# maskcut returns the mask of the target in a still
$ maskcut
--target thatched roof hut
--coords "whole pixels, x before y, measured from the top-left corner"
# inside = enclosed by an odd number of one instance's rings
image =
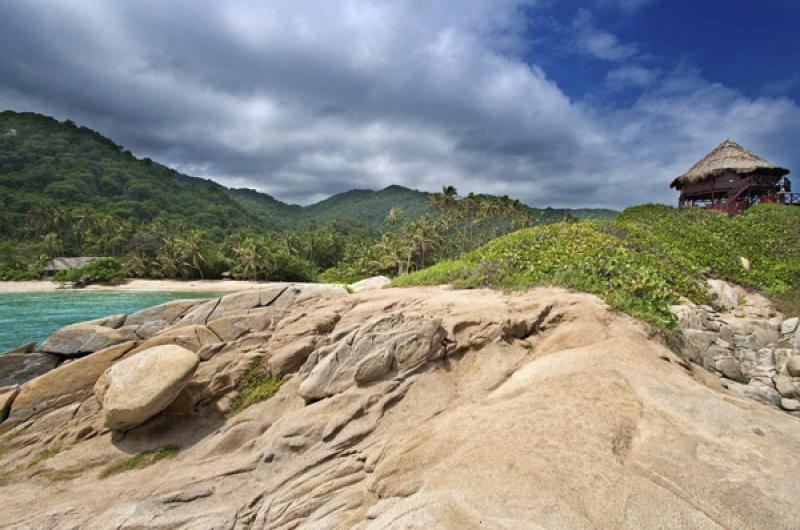
[[[759,174],[780,177],[789,173],[788,169],[776,166],[748,151],[738,144],[730,140],[725,140],[705,157],[685,173],[672,181],[671,187],[680,189],[687,184],[694,184],[727,173],[742,175],[758,172]]]
[[[44,271],[48,273],[54,273],[63,270],[78,269],[84,267],[93,261],[99,259],[98,257],[58,257],[48,262],[44,267]]]

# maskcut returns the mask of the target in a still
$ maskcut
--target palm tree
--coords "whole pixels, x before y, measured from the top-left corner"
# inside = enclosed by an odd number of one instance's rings
[[[176,241],[180,249],[186,264],[198,272],[200,279],[204,279],[203,268],[207,263],[207,258],[204,252],[204,243],[202,234],[196,230],[192,230],[183,237]]]
[[[395,207],[391,207],[387,214],[386,213],[385,222],[390,225],[393,226],[397,225],[403,217],[403,213],[402,209]]]

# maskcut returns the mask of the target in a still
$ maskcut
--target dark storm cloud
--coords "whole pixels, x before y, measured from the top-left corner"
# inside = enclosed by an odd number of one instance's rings
[[[693,72],[648,72],[649,84],[632,105],[600,108],[568,98],[540,67],[519,60],[526,38],[520,8],[535,17],[536,0],[400,2],[346,0],[341,2],[159,1],[117,2],[62,0],[0,1],[0,107],[41,112],[72,119],[99,130],[143,156],[148,156],[194,175],[213,178],[227,185],[253,187],[288,200],[306,202],[352,188],[379,188],[394,183],[431,190],[453,183],[463,192],[507,193],[537,205],[621,206],[642,201],[672,201],[667,182],[722,139],[731,136],[778,162],[790,149],[783,138],[798,136],[798,106],[788,99],[748,99],[729,88],[708,83]],[[622,85],[622,73],[639,71],[632,53],[637,48],[592,25],[587,11],[574,36],[584,51],[614,63],[609,82]],[[627,10],[639,8],[646,0],[601,0]]]

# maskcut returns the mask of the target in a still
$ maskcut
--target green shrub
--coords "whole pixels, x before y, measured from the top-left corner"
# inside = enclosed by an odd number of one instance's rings
[[[56,273],[53,278],[53,281],[64,283],[68,282],[82,285],[86,285],[94,283],[113,283],[126,277],[126,273],[120,261],[115,258],[107,257],[94,260],[82,268],[76,269],[63,270]]]
[[[451,283],[457,287],[491,286],[512,289],[524,289],[538,285],[559,285],[598,295],[613,307],[665,329],[675,329],[676,322],[668,307],[685,297],[698,303],[709,302],[703,281],[708,277],[719,278],[762,290],[786,308],[798,307],[796,292],[800,286],[800,209],[781,205],[760,205],[732,219],[716,212],[695,209],[680,211],[662,205],[644,205],[626,209],[615,221],[587,221],[576,223],[560,223],[529,228],[497,239],[457,260],[442,262],[429,268],[397,278],[392,285],[399,286]],[[745,257],[752,263],[749,271],[742,266],[740,257]]]

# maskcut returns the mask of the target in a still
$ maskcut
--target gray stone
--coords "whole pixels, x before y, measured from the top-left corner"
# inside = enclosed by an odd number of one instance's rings
[[[798,391],[797,386],[793,383],[792,379],[784,375],[777,375],[773,379],[776,389],[781,396],[785,398],[798,398]]]
[[[374,276],[376,277],[367,278],[354,283],[349,286],[354,293],[365,291],[382,289],[392,283],[390,278],[383,276]]]
[[[739,299],[733,287],[725,281],[721,280],[710,279],[707,281],[709,288],[709,290],[719,306],[730,309],[734,308],[738,306]]]
[[[781,335],[788,335],[792,334],[797,330],[800,323],[800,317],[795,317],[784,320],[781,325]]]
[[[779,406],[781,397],[776,390],[771,385],[766,383],[760,379],[753,379],[745,386],[744,391],[745,395],[759,402],[770,405]]]
[[[693,329],[698,330],[702,328],[702,322],[700,316],[700,312],[693,306],[683,304],[681,305],[675,305],[670,307],[670,310],[678,321],[679,327],[684,330]]]
[[[78,356],[92,353],[129,340],[135,340],[139,337],[129,331],[122,331],[107,327],[90,324],[76,324],[63,327],[46,339],[41,348],[44,352],[57,354],[65,356]]]
[[[800,400],[787,398],[782,398],[780,401],[780,407],[785,410],[790,411],[796,411],[800,410]]]
[[[199,362],[197,355],[190,350],[176,345],[162,345],[145,350],[122,360],[111,366],[100,378],[94,388],[95,396],[102,406],[105,427],[114,430],[127,430],[143,423],[163,410],[173,401],[195,373]]]
[[[793,377],[800,377],[800,355],[790,355],[787,360],[785,367],[788,374]]]
[[[48,372],[56,367],[61,358],[56,355],[45,353],[15,353],[0,356],[0,386],[18,385],[26,382]]]
[[[747,378],[742,373],[739,361],[735,357],[729,356],[716,359],[715,368],[727,378],[740,382],[747,383]]]
[[[0,355],[32,353],[35,352],[37,342],[28,342],[30,343],[23,344],[5,352]]]
[[[116,314],[96,319],[83,322],[80,324],[89,324],[116,329],[120,327],[124,324],[126,318],[126,314]]]

